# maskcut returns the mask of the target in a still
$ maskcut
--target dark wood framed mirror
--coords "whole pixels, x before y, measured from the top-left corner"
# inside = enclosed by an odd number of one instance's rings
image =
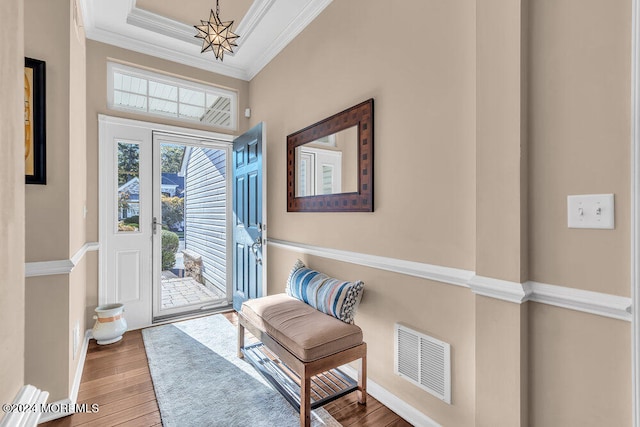
[[[361,103],[292,134],[287,136],[287,212],[373,212],[373,145],[374,133],[373,98]]]

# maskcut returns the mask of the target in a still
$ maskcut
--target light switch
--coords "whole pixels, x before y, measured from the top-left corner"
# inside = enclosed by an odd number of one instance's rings
[[[568,227],[573,228],[606,229],[614,229],[614,194],[600,194],[598,195],[573,195],[567,197],[567,205]]]

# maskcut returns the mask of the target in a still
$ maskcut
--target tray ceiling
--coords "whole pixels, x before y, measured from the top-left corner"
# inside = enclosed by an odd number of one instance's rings
[[[233,54],[225,53],[223,62],[217,61],[211,52],[201,53],[202,40],[194,37],[197,32],[193,26],[209,18],[210,9],[215,9],[215,0],[183,0],[179,2],[172,0],[81,0],[86,36],[90,39],[241,79],[250,80],[330,4],[332,0],[220,0],[220,17],[224,20],[234,20],[234,32],[239,35],[238,45]]]

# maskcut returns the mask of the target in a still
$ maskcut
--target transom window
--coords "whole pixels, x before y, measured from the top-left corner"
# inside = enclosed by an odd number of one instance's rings
[[[185,121],[196,122],[220,128],[232,130],[237,130],[237,93],[233,91],[164,75],[146,70],[111,62],[108,62],[108,108],[113,109],[127,110],[155,116],[170,117]]]

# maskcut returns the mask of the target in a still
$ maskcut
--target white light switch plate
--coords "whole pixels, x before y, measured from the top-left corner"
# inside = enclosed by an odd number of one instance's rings
[[[567,197],[567,206],[568,228],[574,228],[605,229],[614,229],[614,194],[600,194],[598,195],[575,195]]]

